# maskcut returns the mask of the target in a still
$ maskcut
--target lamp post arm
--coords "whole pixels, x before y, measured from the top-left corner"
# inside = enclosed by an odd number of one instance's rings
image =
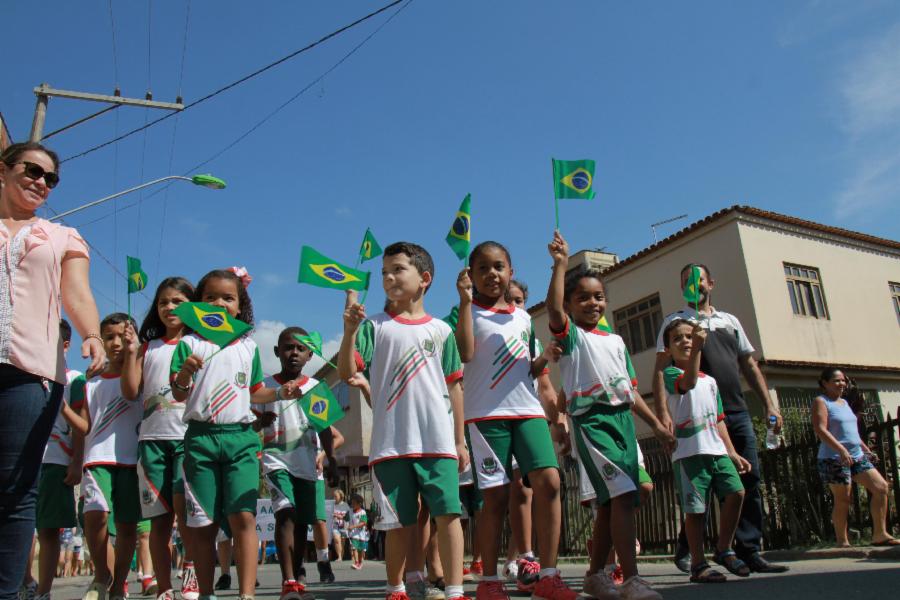
[[[176,179],[189,181],[193,181],[190,177],[171,175],[147,182],[131,188],[105,197],[100,199],[64,212],[56,215],[48,219],[50,222],[59,221],[65,217],[88,208],[93,207],[106,202],[141,189],[164,181]]]

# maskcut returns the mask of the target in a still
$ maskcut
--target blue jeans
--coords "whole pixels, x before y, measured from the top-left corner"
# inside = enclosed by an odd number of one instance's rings
[[[22,582],[34,532],[37,489],[43,453],[59,409],[63,386],[22,371],[10,365],[0,365],[0,439],[0,600],[14,600]]]

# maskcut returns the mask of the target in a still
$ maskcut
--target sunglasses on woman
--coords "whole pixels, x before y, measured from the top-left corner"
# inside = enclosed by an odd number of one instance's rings
[[[43,178],[46,186],[50,189],[56,188],[60,180],[59,176],[57,173],[50,171],[46,171],[38,164],[26,161],[21,161],[9,166],[14,166],[17,164],[24,164],[24,172],[26,176],[34,180],[37,180]]]

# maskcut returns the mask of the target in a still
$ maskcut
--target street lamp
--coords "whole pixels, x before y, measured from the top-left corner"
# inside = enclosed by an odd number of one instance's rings
[[[224,189],[226,185],[225,181],[210,174],[200,174],[190,177],[174,175],[161,178],[142,184],[83,205],[53,216],[48,221],[58,221],[72,214],[108,201],[158,183],[169,180],[181,180],[188,181],[196,185],[212,189]]]

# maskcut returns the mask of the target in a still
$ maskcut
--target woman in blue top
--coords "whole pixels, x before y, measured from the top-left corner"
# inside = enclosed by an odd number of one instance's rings
[[[818,453],[818,469],[823,482],[829,486],[834,496],[832,519],[838,546],[849,547],[847,522],[851,493],[851,479],[866,488],[871,500],[871,516],[873,524],[872,544],[878,546],[889,546],[900,545],[900,541],[892,537],[886,530],[886,515],[888,486],[885,480],[872,464],[870,450],[861,440],[857,426],[857,418],[846,401],[841,397],[847,387],[847,379],[841,370],[835,367],[827,367],[821,374],[819,384],[824,393],[813,401],[812,420],[814,431],[821,441]]]

